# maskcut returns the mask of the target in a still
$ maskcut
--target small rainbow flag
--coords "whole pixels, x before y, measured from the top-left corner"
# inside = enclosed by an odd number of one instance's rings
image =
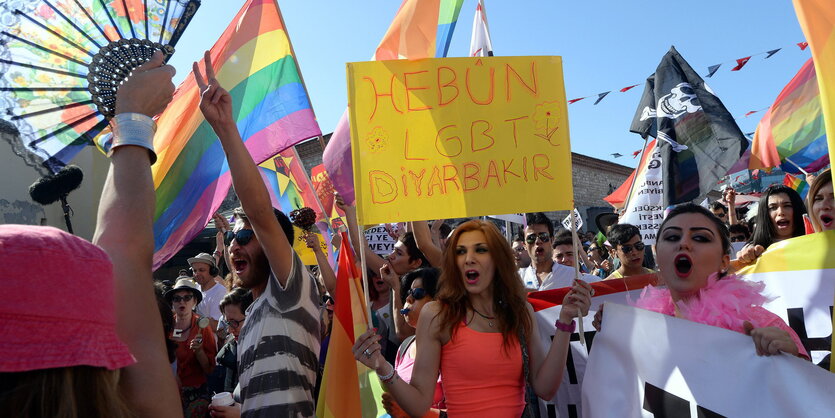
[[[759,123],[753,139],[749,169],[758,169],[780,167],[784,171],[796,174],[802,172],[797,167],[809,172],[817,171],[829,164],[829,158],[818,81],[812,59],[809,59],[785,87]]]
[[[790,174],[786,173],[784,177],[783,184],[791,188],[797,192],[801,197],[805,201],[807,194],[809,190],[809,184],[803,179],[797,177]]]
[[[382,386],[375,372],[355,360],[352,350],[356,336],[366,332],[368,321],[365,300],[361,283],[362,276],[356,267],[355,259],[351,251],[339,251],[333,323],[328,350],[317,406],[317,418],[342,417],[378,417],[386,414],[381,404]],[[348,243],[348,235],[342,231],[342,243]]]
[[[256,163],[261,163],[278,152],[304,140],[321,134],[299,72],[276,0],[248,0],[210,51],[217,78],[232,96],[233,114],[242,138]],[[155,139],[158,161],[152,168],[157,204],[154,216],[155,251],[154,269],[171,257],[203,229],[228,193],[231,183],[229,168],[219,141],[199,110],[200,93],[192,73],[178,88],[173,100],[159,120]]]

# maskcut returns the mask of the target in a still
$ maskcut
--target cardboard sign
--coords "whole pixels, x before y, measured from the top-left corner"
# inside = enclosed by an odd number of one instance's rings
[[[580,215],[579,211],[575,208],[573,211],[575,222],[574,220],[575,226],[575,230],[580,231],[583,225],[582,217]],[[572,224],[571,220],[572,216],[570,213],[562,222],[562,225],[565,229],[570,230],[572,229],[571,224]]]
[[[360,224],[480,216],[499,213],[533,212],[571,209],[573,197],[567,112],[560,57],[479,57],[349,63],[347,69],[355,190]]]
[[[386,225],[379,225],[365,230],[365,236],[369,247],[379,256],[386,257],[394,251],[394,246],[397,242],[389,233],[386,228]]]

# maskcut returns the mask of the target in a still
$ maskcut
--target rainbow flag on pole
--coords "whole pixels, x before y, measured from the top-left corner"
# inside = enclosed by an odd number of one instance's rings
[[[753,139],[749,169],[760,169],[780,166],[786,172],[801,173],[797,166],[809,172],[817,171],[829,164],[829,157],[818,83],[812,59],[809,59],[785,87],[759,123]]]
[[[317,418],[332,417],[378,417],[386,414],[381,404],[382,386],[376,373],[354,359],[352,349],[356,336],[366,332],[368,321],[360,273],[357,269],[354,257],[351,251],[340,251],[338,258],[337,280],[333,321],[325,366],[317,406]],[[342,231],[342,243],[348,243],[348,235]]]
[[[390,26],[376,50],[373,60],[418,59],[446,56],[453,31],[459,15],[463,0],[403,0],[401,5]],[[323,154],[323,162],[333,185],[348,204],[354,203],[353,171],[347,108],[335,128],[330,141]]]
[[[294,57],[288,36],[276,0],[248,0],[212,48],[211,54],[218,80],[230,92],[233,102],[233,114],[244,142],[256,163],[261,163],[276,153],[301,141],[321,134]],[[159,119],[155,142],[158,160],[152,169],[156,194],[156,210],[154,216],[155,251],[154,268],[158,267],[172,256],[202,230],[228,193],[231,183],[228,165],[219,141],[199,110],[200,93],[192,73],[178,88],[171,103]]]
[[[793,175],[786,173],[784,179],[783,184],[791,188],[797,192],[801,197],[805,201],[807,194],[809,190],[809,184],[803,179],[797,177]]]

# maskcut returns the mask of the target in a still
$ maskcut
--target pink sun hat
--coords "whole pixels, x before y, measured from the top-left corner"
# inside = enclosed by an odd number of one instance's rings
[[[0,225],[0,263],[3,267],[2,283],[7,295],[0,305],[0,334],[5,342],[0,345],[0,372],[17,372],[84,365],[117,369],[137,362],[126,345],[117,337],[113,267],[108,255],[100,248],[83,239],[52,227],[21,225]]]

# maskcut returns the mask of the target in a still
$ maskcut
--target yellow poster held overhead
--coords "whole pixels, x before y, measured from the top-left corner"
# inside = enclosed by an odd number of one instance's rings
[[[347,63],[347,71],[355,189],[360,224],[477,216],[499,213],[562,210],[572,208],[572,184],[567,110],[560,57],[480,57]]]

